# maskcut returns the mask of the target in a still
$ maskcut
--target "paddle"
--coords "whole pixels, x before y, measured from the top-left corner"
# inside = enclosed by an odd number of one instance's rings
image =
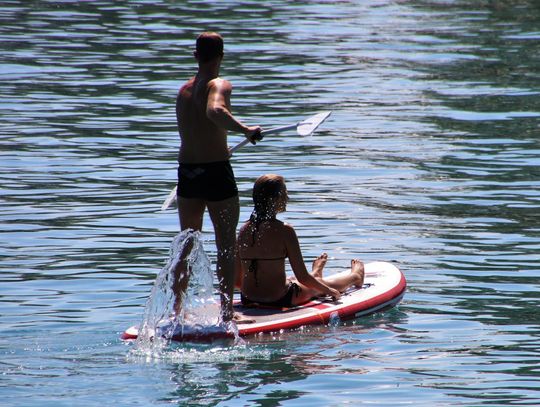
[[[326,111],[314,115],[302,121],[289,125],[274,128],[262,131],[261,133],[263,137],[273,134],[284,132],[289,130],[296,129],[297,134],[304,136],[310,136],[330,115],[332,111]],[[175,187],[170,193],[164,202],[161,208],[162,211],[168,209],[176,199],[177,193],[177,188]],[[242,147],[251,142],[247,139],[245,139],[230,149],[230,155]]]

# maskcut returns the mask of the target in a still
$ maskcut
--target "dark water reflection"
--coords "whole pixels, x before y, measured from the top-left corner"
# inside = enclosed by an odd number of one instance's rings
[[[0,10],[0,85],[0,280],[0,392],[6,405],[19,405],[23,388],[29,405],[106,404],[125,402],[127,396],[140,404],[152,404],[273,405],[298,402],[325,405],[367,402],[388,405],[423,400],[424,405],[538,404],[539,264],[540,9],[535,1],[266,1],[12,1],[3,1]],[[125,361],[128,348],[118,342],[116,333],[139,319],[152,281],[167,257],[168,247],[178,227],[175,213],[157,211],[174,182],[177,141],[173,107],[177,87],[194,69],[191,51],[195,35],[206,29],[220,30],[226,40],[226,57],[222,74],[234,82],[234,111],[250,122],[268,126],[286,124],[319,110],[333,110],[333,115],[318,133],[306,140],[294,135],[277,137],[241,151],[233,159],[241,193],[243,219],[249,214],[250,188],[255,177],[266,171],[285,174],[292,199],[285,219],[296,226],[308,260],[325,250],[332,256],[328,273],[346,267],[351,257],[395,261],[406,273],[410,288],[400,309],[340,326],[255,339],[245,349],[176,349],[162,362]],[[209,255],[215,256],[209,223],[205,223]]]

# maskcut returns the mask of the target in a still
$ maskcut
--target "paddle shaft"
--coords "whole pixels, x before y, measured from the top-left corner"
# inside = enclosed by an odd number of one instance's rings
[[[261,134],[263,137],[267,135],[283,132],[289,130],[296,129],[298,134],[305,136],[311,134],[332,112],[323,112],[310,117],[303,121],[294,124],[282,126],[262,131]],[[177,187],[175,187],[164,202],[160,210],[165,210],[173,203],[176,198],[177,191]],[[250,140],[246,138],[230,149],[229,156],[242,147],[250,142]]]
[[[267,135],[274,134],[289,130],[294,129],[298,127],[298,123],[284,126],[274,128],[260,132],[263,137]],[[177,187],[175,186],[166,199],[162,205],[161,210],[165,210],[175,201],[177,192]],[[242,141],[230,149],[229,153],[230,157],[236,151],[250,142],[247,138]]]
[[[274,134],[289,130],[294,129],[298,127],[298,123],[297,123],[293,125],[289,125],[273,128],[274,129],[264,130],[260,133],[263,137],[271,134]],[[230,149],[230,155],[231,155],[236,151],[247,144],[250,143],[250,140],[246,138],[236,145]]]

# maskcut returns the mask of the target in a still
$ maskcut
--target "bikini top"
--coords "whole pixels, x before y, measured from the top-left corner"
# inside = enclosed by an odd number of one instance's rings
[[[263,260],[283,260],[288,256],[281,256],[279,257],[241,257],[242,260],[250,260],[250,263],[248,267],[249,272],[253,273],[254,278],[255,282],[255,286],[258,287],[258,280],[257,276],[258,266],[258,261]],[[264,222],[278,221],[275,219],[275,215],[269,216],[262,215],[257,214],[255,208],[250,217],[250,221],[252,222],[255,227],[252,231],[252,245],[255,241],[256,235],[260,225]]]
[[[287,256],[281,256],[279,257],[241,257],[242,260],[249,260],[253,261],[262,260],[281,260],[287,258]]]
[[[255,286],[258,287],[258,280],[257,276],[258,266],[258,261],[263,260],[283,260],[288,256],[282,256],[278,257],[241,257],[242,260],[249,260],[250,262],[249,266],[248,267],[248,272],[253,273],[254,278],[255,282]]]

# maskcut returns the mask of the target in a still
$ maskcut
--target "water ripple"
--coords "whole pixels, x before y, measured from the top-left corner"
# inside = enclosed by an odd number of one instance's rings
[[[127,396],[138,404],[185,403],[196,405],[312,403],[321,405],[372,402],[387,404],[424,401],[425,405],[535,404],[538,400],[538,333],[539,169],[540,86],[538,48],[540,12],[534,1],[507,2],[369,1],[183,1],[8,1],[0,9],[0,34],[3,59],[0,65],[0,326],[2,330],[0,384],[5,405],[20,405],[22,392],[29,404],[123,404]],[[248,122],[268,127],[291,123],[321,110],[334,110],[331,118],[310,138],[285,133],[241,150],[232,158],[242,203],[241,220],[250,215],[252,181],[264,171],[284,174],[292,197],[283,219],[295,225],[308,262],[323,251],[329,252],[328,274],[346,268],[352,258],[395,261],[407,275],[409,290],[400,308],[349,324],[255,338],[246,349],[172,349],[171,360],[155,363],[124,358],[130,347],[117,341],[118,332],[141,319],[142,308],[179,225],[175,211],[159,212],[160,205],[174,184],[177,146],[174,103],[178,86],[196,67],[191,54],[195,36],[204,29],[217,29],[225,36],[226,50],[222,74],[234,82],[233,103],[235,113]],[[204,243],[211,259],[216,258],[211,224],[205,218]],[[241,139],[232,134],[231,144]]]

